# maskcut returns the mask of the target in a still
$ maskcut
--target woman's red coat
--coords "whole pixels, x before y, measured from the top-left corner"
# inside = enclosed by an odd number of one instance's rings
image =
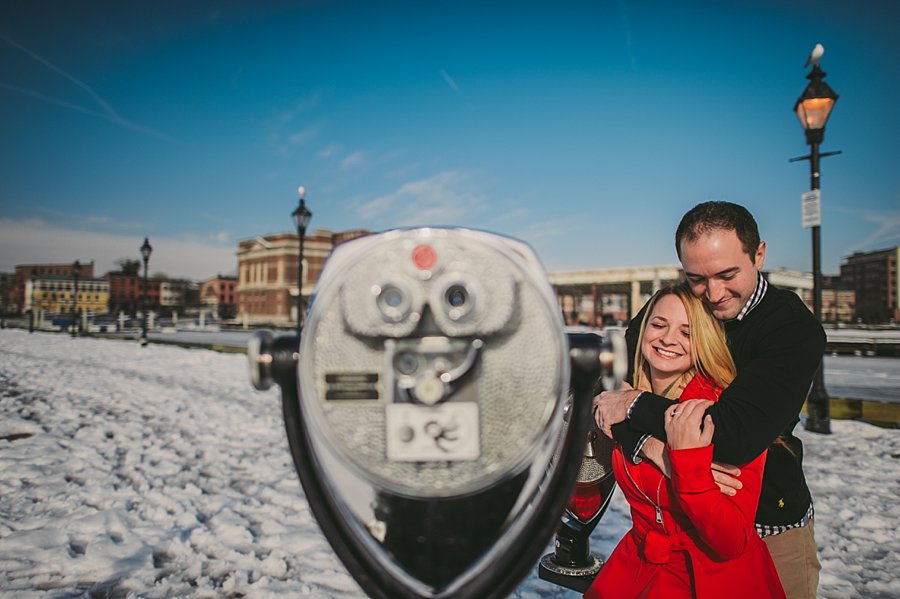
[[[659,485],[663,473],[647,460],[635,465],[626,460],[618,445],[613,455],[613,467],[617,481],[631,508],[633,527],[619,543],[584,596],[588,599],[674,598],[679,597],[743,599],[783,598],[784,594],[769,552],[755,530],[754,524],[766,456],[765,452],[750,463],[741,467],[742,489],[733,497],[722,494],[711,475],[712,445],[701,448],[676,450],[668,449],[673,476]],[[681,394],[681,400],[698,398],[716,400],[723,390],[699,375],[693,378]],[[655,506],[642,495],[632,480],[655,502],[658,489],[663,523],[657,523]]]

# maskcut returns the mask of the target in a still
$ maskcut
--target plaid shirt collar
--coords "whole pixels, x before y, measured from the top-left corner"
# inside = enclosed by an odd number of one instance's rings
[[[755,290],[734,320],[741,321],[761,302],[768,288],[768,284],[761,271],[758,271],[758,282]]]

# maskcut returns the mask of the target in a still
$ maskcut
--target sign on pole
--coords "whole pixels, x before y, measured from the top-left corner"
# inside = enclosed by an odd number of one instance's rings
[[[802,227],[807,228],[821,225],[821,197],[820,190],[816,189],[801,194],[802,220]]]

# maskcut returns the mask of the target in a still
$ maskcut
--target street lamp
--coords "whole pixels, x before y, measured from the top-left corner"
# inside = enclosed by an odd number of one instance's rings
[[[142,313],[142,333],[139,341],[142,347],[147,345],[147,314],[148,306],[147,295],[148,265],[149,259],[152,252],[152,248],[146,236],[143,245],[139,248],[142,256],[144,268],[142,301],[143,306]]]
[[[805,131],[806,140],[810,147],[810,155],[790,159],[790,161],[809,160],[811,177],[810,193],[803,194],[803,214],[804,226],[810,226],[812,230],[813,278],[813,311],[816,318],[821,322],[822,301],[822,277],[820,259],[820,181],[819,162],[820,158],[837,154],[841,151],[819,153],[819,144],[823,142],[825,127],[838,96],[824,81],[826,74],[817,63],[824,51],[818,44],[811,57],[812,67],[807,76],[809,83],[794,105],[794,110]],[[820,360],[807,401],[807,417],[805,425],[806,430],[827,434],[831,433],[829,410],[829,395],[825,389],[823,364]]]
[[[35,328],[35,300],[34,302],[36,279],[37,281],[37,275],[36,271],[32,270],[30,274],[31,286],[31,291],[30,302],[31,306],[29,324],[29,333],[33,333]]]
[[[77,304],[78,298],[78,289],[79,277],[81,268],[80,261],[76,260],[72,267],[72,271],[74,279],[74,289],[72,310],[73,324],[72,322],[71,336],[76,337],[78,333],[79,324]]]
[[[299,339],[302,332],[303,320],[303,296],[302,292],[303,276],[303,266],[304,240],[307,226],[311,220],[312,214],[305,206],[305,188],[301,185],[298,189],[300,199],[298,207],[293,211],[292,216],[296,225],[299,240],[298,281],[297,316],[297,335]]]

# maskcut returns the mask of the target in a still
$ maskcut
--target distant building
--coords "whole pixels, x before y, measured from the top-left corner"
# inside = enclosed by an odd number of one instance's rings
[[[26,283],[30,280],[32,273],[39,276],[74,277],[74,261],[70,263],[53,263],[16,265],[14,279],[11,291],[10,306],[10,311],[23,315],[30,307],[30,302],[26,301],[25,295],[26,291]],[[94,276],[94,260],[83,263],[79,262],[80,270],[79,276],[86,279]]]
[[[823,275],[822,280],[822,296],[821,317],[822,323],[849,323],[855,320],[855,292],[851,289],[845,289],[842,285],[840,277],[835,276]],[[777,268],[764,273],[768,282],[779,287],[792,290],[799,295],[809,309],[813,312],[813,274],[781,268]]]
[[[618,267],[565,271],[548,273],[549,280],[555,292],[560,309],[567,324],[586,324],[600,327],[606,325],[627,323],[653,294],[663,286],[683,279],[680,267],[673,265],[660,266]]]
[[[102,277],[109,282],[109,312],[115,314],[122,313],[134,316],[140,308],[140,304],[142,289],[142,280],[139,276],[131,274],[125,274],[118,272],[109,272]]]
[[[898,263],[900,263],[900,246],[869,252],[857,252],[845,258],[840,268],[842,285],[856,292],[856,317],[864,323],[900,322],[900,306],[897,301],[900,296],[900,279],[898,279]]]
[[[221,319],[233,319],[237,313],[236,295],[237,277],[217,275],[200,283],[199,294],[201,305],[209,309]]]
[[[13,289],[15,278],[14,273],[0,273],[0,317],[18,313],[17,305],[13,301]]]
[[[566,324],[587,324],[600,327],[606,325],[627,323],[658,289],[664,286],[684,281],[683,270],[677,265],[620,267],[547,273],[555,293]],[[852,322],[854,316],[855,292],[839,287],[839,277],[824,276],[823,280],[822,303],[822,322]],[[767,280],[774,285],[795,291],[812,311],[812,277],[810,273],[778,268],[763,273]]]
[[[46,312],[53,314],[70,314],[75,311],[89,315],[108,313],[109,282],[101,278],[79,276],[37,275],[26,282],[24,299],[25,311],[31,310],[33,305],[35,313]]]
[[[300,287],[298,281],[299,239],[297,233],[277,233],[241,240],[238,247],[238,274],[236,290],[237,317],[248,322],[264,322],[276,324],[297,323],[297,298]],[[305,306],[326,260],[334,247],[346,241],[370,234],[365,230],[337,232],[317,230],[312,234],[306,236],[304,240],[302,295]]]
[[[159,294],[158,307],[167,311],[183,311],[190,308],[195,308],[199,306],[199,287],[197,283],[188,280],[176,279],[156,280],[155,282],[159,287]]]

